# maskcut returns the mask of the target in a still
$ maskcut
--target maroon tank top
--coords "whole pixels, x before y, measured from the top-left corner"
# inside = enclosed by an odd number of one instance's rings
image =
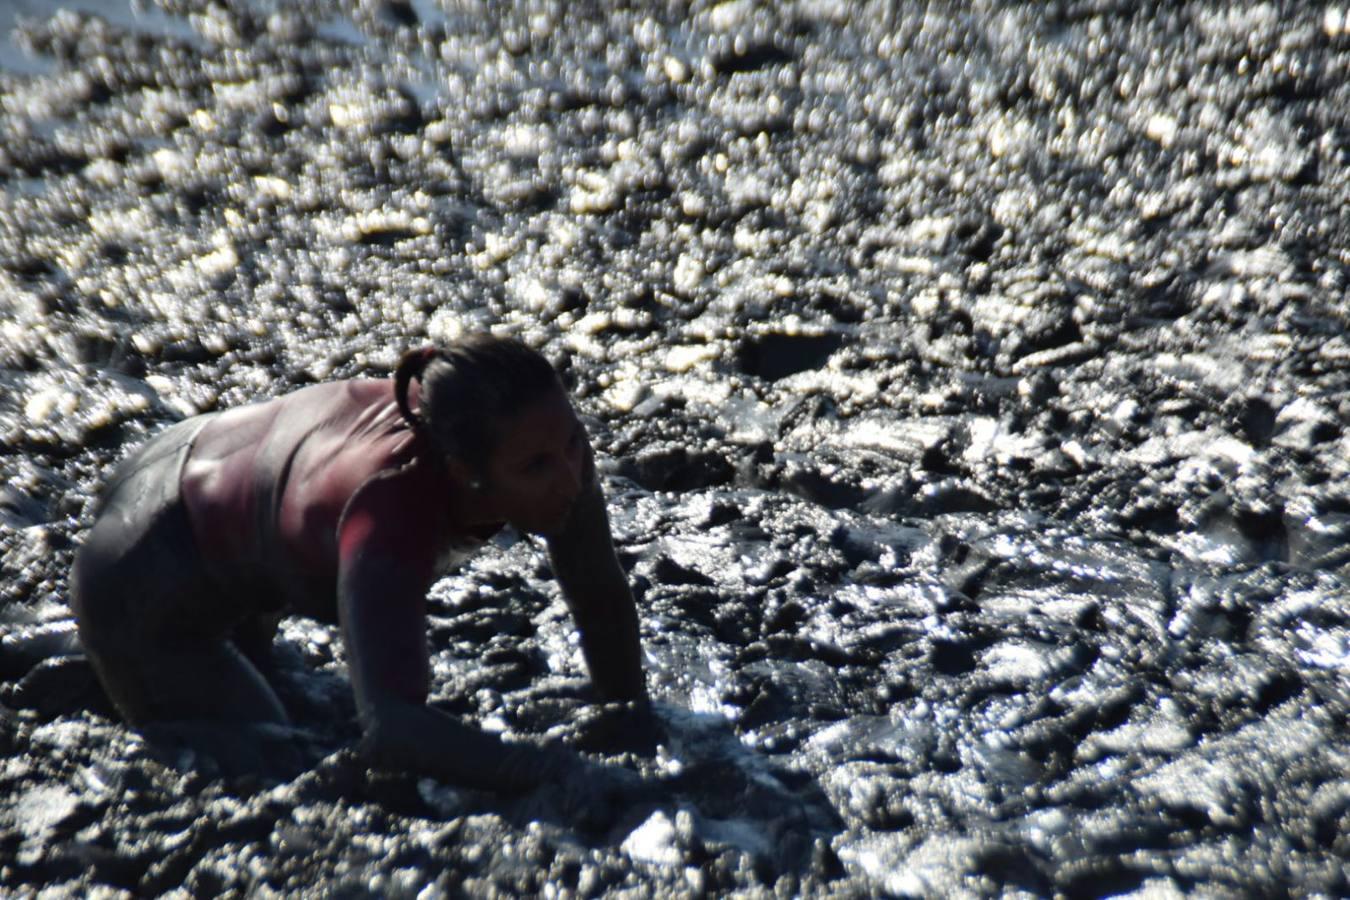
[[[484,537],[451,534],[449,474],[425,438],[403,421],[395,402],[392,380],[360,379],[311,386],[272,400],[232,409],[217,415],[196,438],[181,478],[183,496],[202,556],[215,581],[243,605],[263,610],[287,610],[328,621],[336,621],[337,572],[344,556],[369,552],[398,561],[427,588],[451,549]],[[375,478],[382,479],[377,508],[364,509],[362,487]],[[381,528],[378,521],[393,519],[395,527]]]

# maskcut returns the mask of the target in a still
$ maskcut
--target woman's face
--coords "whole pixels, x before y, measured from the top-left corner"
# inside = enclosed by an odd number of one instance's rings
[[[499,441],[488,462],[486,487],[492,504],[503,519],[519,530],[539,534],[552,534],[562,526],[581,490],[587,447],[586,435],[563,391],[556,389],[502,422]]]

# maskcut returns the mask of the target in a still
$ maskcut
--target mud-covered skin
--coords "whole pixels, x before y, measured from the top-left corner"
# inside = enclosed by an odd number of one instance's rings
[[[72,14],[30,28],[24,41],[56,57],[34,77],[0,76],[0,449],[0,588],[8,611],[38,622],[60,618],[71,547],[88,524],[87,501],[113,461],[163,423],[334,377],[388,373],[397,348],[503,320],[569,364],[601,460],[620,560],[635,579],[658,725],[649,736],[583,703],[571,623],[537,547],[502,542],[430,596],[435,702],[533,742],[553,738],[664,779],[669,792],[601,827],[578,828],[545,793],[508,804],[411,778],[369,776],[346,754],[354,718],[336,633],[295,620],[282,622],[278,683],[303,732],[258,738],[290,749],[296,766],[240,777],[200,752],[167,753],[92,713],[17,708],[0,729],[0,884],[212,893],[269,886],[414,896],[430,883],[453,893],[575,891],[950,895],[1204,891],[1253,895],[1346,895],[1350,801],[1347,779],[1347,343],[1350,33],[1339,5],[968,4],[653,4],[592,19],[577,4],[443,13],[438,2],[308,3],[275,14],[244,2],[174,1],[135,32]]]

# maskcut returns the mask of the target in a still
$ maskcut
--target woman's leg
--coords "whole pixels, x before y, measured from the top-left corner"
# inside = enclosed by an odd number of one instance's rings
[[[256,669],[230,641],[221,640],[187,644],[175,648],[143,647],[137,652],[89,653],[94,668],[116,708],[131,723],[139,725],[187,720],[289,724],[289,718],[273,689]]]
[[[248,661],[260,672],[269,675],[274,671],[273,645],[282,617],[282,613],[262,613],[246,619],[235,627],[232,636],[232,642]]]

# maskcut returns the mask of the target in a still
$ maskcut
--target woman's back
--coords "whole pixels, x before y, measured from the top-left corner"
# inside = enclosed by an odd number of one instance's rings
[[[232,409],[215,417],[196,438],[182,476],[182,493],[203,559],[223,582],[256,582],[260,578],[280,591],[278,600],[300,612],[329,620],[334,615],[332,584],[338,567],[338,530],[344,510],[357,490],[377,473],[393,473],[416,460],[419,464],[394,477],[410,478],[409,497],[437,507],[435,495],[440,468],[400,415],[388,380],[352,380],[312,386],[269,401]],[[434,515],[424,525],[430,528],[421,532],[429,542],[440,538]],[[409,516],[421,517],[425,512],[410,507]]]

